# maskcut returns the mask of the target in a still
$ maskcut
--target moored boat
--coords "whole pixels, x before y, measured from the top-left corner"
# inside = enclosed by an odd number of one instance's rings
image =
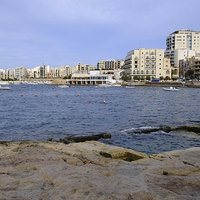
[[[11,88],[9,87],[2,87],[0,84],[0,90],[11,90]]]
[[[60,85],[57,87],[62,88],[69,88],[69,86],[67,85]]]
[[[179,89],[171,86],[167,88],[163,88],[163,90],[168,91],[179,91],[181,89]]]

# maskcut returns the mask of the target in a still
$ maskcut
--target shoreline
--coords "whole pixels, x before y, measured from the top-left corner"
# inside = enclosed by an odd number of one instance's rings
[[[149,156],[145,154],[121,147],[111,146],[95,141],[66,144],[53,142],[42,142],[30,141],[28,142],[12,142],[6,145],[1,143],[0,148],[0,199],[93,199],[135,199],[139,200],[148,199],[183,199],[192,200],[200,198],[200,147],[196,147],[184,150],[177,150]]]

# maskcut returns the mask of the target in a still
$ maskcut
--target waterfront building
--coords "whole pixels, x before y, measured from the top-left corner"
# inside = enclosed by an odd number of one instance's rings
[[[67,65],[66,68],[66,76],[72,75],[72,74],[76,72],[76,67],[72,67]]]
[[[186,77],[191,78],[198,79],[199,81],[200,77],[200,54],[195,55],[197,56],[187,57],[185,59],[181,59],[179,62],[179,67],[180,69],[179,74],[180,78],[181,78],[185,79]],[[188,74],[189,69],[191,72],[191,74]]]
[[[19,80],[24,80],[28,78],[28,72],[26,68],[24,67],[16,67],[15,70],[15,78]]]
[[[7,72],[3,69],[0,69],[0,79],[4,79],[5,77],[5,72]]]
[[[113,73],[114,70],[120,70],[121,68],[121,64],[122,60],[116,60],[112,59],[114,60],[105,60],[105,61],[103,60],[98,62],[97,65],[97,69],[102,71],[100,72],[103,74],[109,74]]]
[[[162,75],[162,77],[167,77],[171,78],[171,70],[170,59],[164,57],[164,49],[150,49],[140,48],[137,50],[133,50],[127,53],[127,55],[124,62],[123,69],[125,70],[125,74],[129,75],[134,79],[144,79],[148,76],[152,79],[157,78],[155,79],[159,79]]]
[[[92,85],[101,84],[110,83],[112,79],[112,77],[110,75],[106,74],[100,74],[100,71],[98,70],[93,70],[95,71],[90,71],[89,75],[88,73],[76,73],[72,74],[72,75],[71,79],[66,79],[66,83],[72,85]]]
[[[76,73],[88,73],[89,75],[90,71],[97,69],[93,66],[88,64],[84,64],[80,63],[76,66]]]
[[[170,62],[171,66],[178,68],[179,60],[178,56],[177,58],[177,53],[176,51],[177,49],[182,50],[191,50],[195,52],[198,51],[200,51],[200,31],[188,30],[180,30],[172,33],[167,37],[166,42],[166,49],[165,56],[169,58],[170,58]],[[179,50],[178,54],[181,54]],[[189,54],[185,55],[188,56],[189,56]]]
[[[44,66],[40,66],[39,72],[39,76],[40,78],[44,78],[47,77],[47,76],[50,71],[50,66],[48,65],[42,65]]]

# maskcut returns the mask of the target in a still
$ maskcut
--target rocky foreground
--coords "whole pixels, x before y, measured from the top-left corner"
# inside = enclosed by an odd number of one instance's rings
[[[27,142],[5,143],[0,145],[0,199],[28,200],[51,199],[59,200],[70,199],[88,199],[92,200],[123,199],[134,199],[138,200],[143,199],[160,199],[183,199],[187,200],[200,199],[200,148],[194,148],[169,152],[150,156],[130,150],[118,147],[106,145],[96,141],[86,142],[65,144],[56,142]]]

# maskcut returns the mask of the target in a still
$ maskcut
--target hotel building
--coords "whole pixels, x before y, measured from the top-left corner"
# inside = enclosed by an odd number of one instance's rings
[[[184,51],[185,57],[190,56],[191,56],[191,51],[196,52],[196,51],[200,51],[200,31],[188,30],[180,30],[172,33],[167,37],[166,42],[166,49],[165,56],[169,58],[170,58],[170,63],[172,67],[174,67],[178,68],[179,61],[178,54],[182,54],[184,52],[176,51],[177,50],[187,50],[185,53]],[[183,59],[183,57],[182,57],[179,59]]]
[[[163,77],[167,77],[167,76],[171,78],[171,72],[170,59],[164,57],[164,49],[151,49],[139,48],[138,50],[134,50],[127,53],[124,64],[123,68],[126,72],[126,74],[131,76],[133,80],[137,75],[137,77],[145,79],[149,75],[151,79]]]

